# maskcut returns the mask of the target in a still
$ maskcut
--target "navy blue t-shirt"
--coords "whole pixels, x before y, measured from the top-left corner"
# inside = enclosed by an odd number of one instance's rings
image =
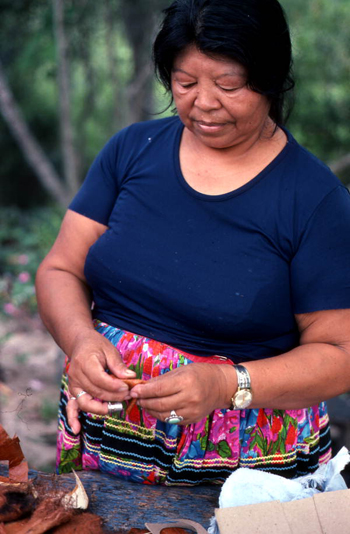
[[[108,230],[91,247],[86,259],[85,276],[93,292],[94,316],[114,326],[161,341],[184,351],[203,356],[220,353],[238,362],[277,355],[298,346],[299,336],[294,314],[330,309],[350,308],[350,194],[326,166],[299,145],[289,133],[286,147],[260,174],[235,191],[215,196],[200,193],[189,187],[182,174],[179,161],[179,149],[183,126],[178,117],[133,124],[113,137],[96,158],[81,189],[71,204],[70,209],[108,226]]]

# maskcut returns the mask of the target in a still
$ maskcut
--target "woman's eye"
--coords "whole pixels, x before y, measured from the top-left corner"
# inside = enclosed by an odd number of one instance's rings
[[[221,89],[226,92],[232,92],[237,90],[238,89],[237,87],[233,87],[227,88],[229,87],[223,87],[219,86],[220,88]]]
[[[180,86],[184,88],[189,88],[195,85],[195,82],[187,83],[183,83],[179,82]]]

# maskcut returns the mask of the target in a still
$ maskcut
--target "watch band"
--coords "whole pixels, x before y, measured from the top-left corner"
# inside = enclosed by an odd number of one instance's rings
[[[250,389],[251,387],[251,382],[249,373],[247,369],[243,365],[237,364],[235,365],[234,366],[237,374],[238,380],[238,388],[243,389]]]
[[[251,382],[249,372],[243,365],[237,364],[234,367],[236,371],[238,384],[237,390],[233,396],[231,400],[232,405],[231,409],[235,410],[248,408],[247,407],[251,404],[252,400]]]

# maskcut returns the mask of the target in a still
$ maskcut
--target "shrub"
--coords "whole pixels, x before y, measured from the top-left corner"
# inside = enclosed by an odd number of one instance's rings
[[[63,214],[62,210],[56,207],[43,207],[28,211],[23,211],[15,207],[9,207],[0,209],[0,314],[9,316],[18,317],[28,314],[35,314],[37,310],[34,283],[36,271],[41,261],[52,245],[59,230]]]

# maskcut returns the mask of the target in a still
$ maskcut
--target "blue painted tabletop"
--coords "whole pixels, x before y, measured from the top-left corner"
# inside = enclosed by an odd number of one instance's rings
[[[122,480],[96,471],[80,471],[76,473],[82,482],[89,497],[90,503],[89,510],[103,518],[105,527],[110,530],[127,530],[133,528],[144,528],[145,522],[165,522],[180,518],[190,519],[201,524],[204,528],[208,528],[210,519],[214,514],[214,510],[217,506],[221,486],[171,487],[144,485]],[[53,486],[60,490],[64,489],[71,490],[75,485],[73,474],[63,475],[54,475],[30,470],[30,478],[38,482],[47,484],[48,490]]]

